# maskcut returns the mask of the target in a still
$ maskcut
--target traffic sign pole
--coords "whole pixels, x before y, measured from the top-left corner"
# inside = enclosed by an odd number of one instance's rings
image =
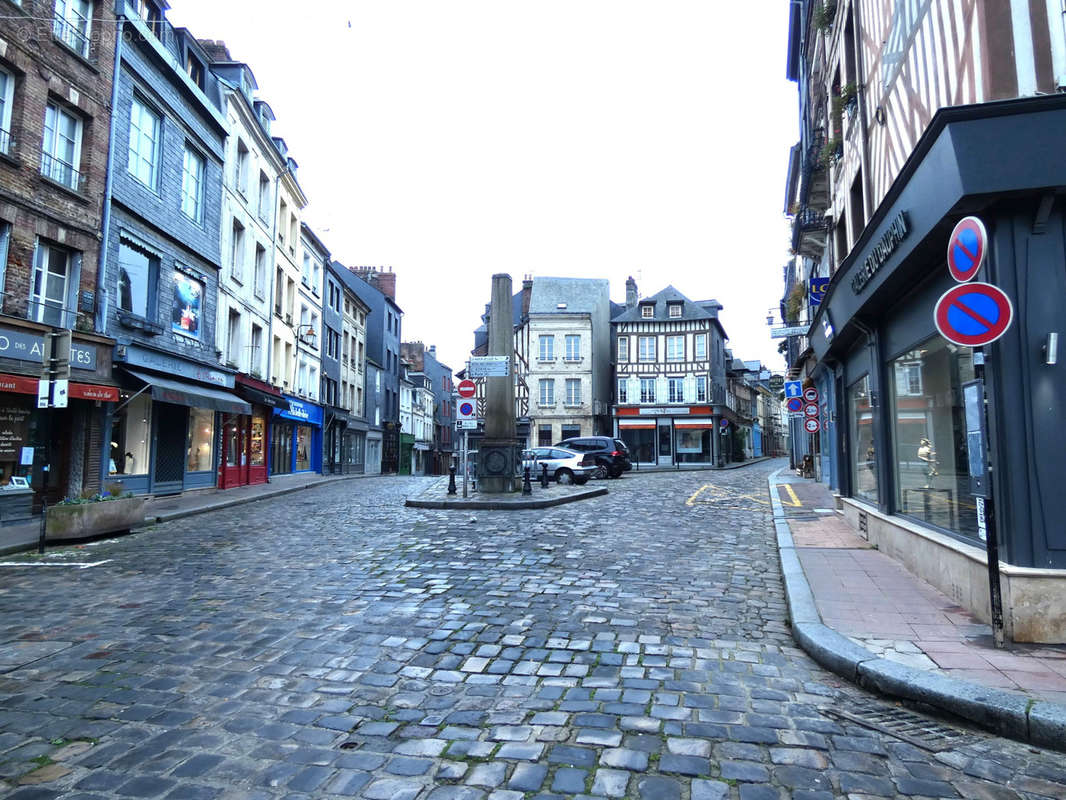
[[[990,456],[991,448],[987,446],[988,412],[983,389],[984,384],[985,356],[983,348],[974,348],[973,358],[975,381],[980,381],[979,401],[982,427],[981,440],[982,456],[987,460],[981,465],[987,467],[987,480],[984,486],[976,492],[977,519],[979,536],[983,530],[985,543],[990,595],[990,611],[994,647],[1002,650],[1005,646],[1005,642],[996,520],[994,510],[993,484],[994,472]]]

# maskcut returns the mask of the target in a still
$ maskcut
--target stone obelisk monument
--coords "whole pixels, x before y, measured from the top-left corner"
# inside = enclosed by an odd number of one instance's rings
[[[486,377],[484,438],[479,445],[477,461],[478,493],[497,493],[520,491],[519,467],[521,463],[521,446],[516,437],[512,303],[512,282],[509,274],[495,274],[492,278],[492,290],[488,326],[488,355],[506,357],[508,368],[506,377]]]

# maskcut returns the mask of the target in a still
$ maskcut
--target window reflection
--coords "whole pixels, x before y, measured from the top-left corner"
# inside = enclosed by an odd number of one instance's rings
[[[954,345],[937,336],[891,362],[889,371],[893,393],[892,412],[896,498],[899,512],[947,529],[977,537],[976,505],[969,491],[968,455],[965,437],[965,423],[961,386],[974,377],[971,349]]]
[[[854,496],[876,503],[878,499],[878,490],[876,456],[874,433],[874,423],[869,376],[865,376],[849,387],[847,392],[851,430],[850,440],[853,445],[851,464],[851,477]]]

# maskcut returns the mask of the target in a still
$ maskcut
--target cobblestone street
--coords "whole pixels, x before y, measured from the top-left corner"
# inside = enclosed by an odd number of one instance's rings
[[[630,474],[607,484],[608,496],[546,510],[455,512],[403,508],[404,497],[426,489],[431,478],[377,478],[348,481],[155,526],[130,536],[86,546],[49,559],[96,566],[43,566],[31,555],[6,559],[27,564],[0,568],[0,795],[21,799],[167,797],[180,800],[363,797],[373,800],[492,800],[583,795],[669,800],[862,797],[1066,798],[1064,756],[960,726],[965,742],[938,754],[829,715],[871,696],[823,670],[793,644],[788,625],[765,479],[781,460],[727,472]]]

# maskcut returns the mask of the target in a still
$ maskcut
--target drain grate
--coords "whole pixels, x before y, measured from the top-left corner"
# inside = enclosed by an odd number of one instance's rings
[[[847,711],[834,708],[822,708],[823,713],[840,720],[853,722],[862,726],[894,737],[920,748],[934,752],[960,747],[976,741],[977,737],[927,718],[906,709],[872,704],[855,706]]]

